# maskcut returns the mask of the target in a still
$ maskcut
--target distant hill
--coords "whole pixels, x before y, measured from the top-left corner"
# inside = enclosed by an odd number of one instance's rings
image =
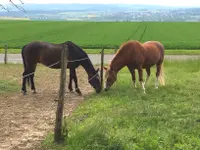
[[[132,11],[140,9],[151,9],[149,10],[156,9],[169,9],[173,7],[167,7],[156,5],[142,5],[124,4],[26,4],[22,6],[24,7],[24,8],[31,11],[34,10],[44,10],[42,11],[57,10],[74,11]],[[8,7],[13,7],[10,5],[8,5]]]
[[[31,20],[68,20],[74,21],[72,20],[85,21],[162,21],[160,22],[167,21],[200,21],[200,8],[195,8],[173,7],[168,7],[156,5],[144,5],[122,4],[26,4],[22,5],[27,12],[26,13],[19,11],[11,5],[4,6],[10,8],[10,13],[2,10],[0,12],[0,17],[5,19],[10,18],[25,18]]]

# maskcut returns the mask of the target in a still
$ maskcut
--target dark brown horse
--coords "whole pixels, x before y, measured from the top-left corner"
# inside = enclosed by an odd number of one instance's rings
[[[24,46],[21,53],[22,55],[24,67],[22,89],[23,94],[25,95],[27,91],[26,88],[26,82],[28,79],[28,84],[30,79],[31,87],[32,91],[33,89],[33,93],[36,93],[36,90],[34,82],[34,71],[35,73],[37,63],[40,63],[50,68],[59,69],[60,69],[61,65],[61,53],[63,49],[67,46],[69,51],[68,63],[67,68],[69,68],[70,72],[70,79],[68,87],[70,91],[73,91],[72,84],[72,79],[73,81],[74,79],[76,92],[81,95],[81,92],[78,86],[78,83],[75,69],[80,65],[84,68],[88,75],[88,80],[91,86],[95,89],[98,94],[101,90],[101,86],[98,72],[99,70],[100,69],[95,70],[94,66],[92,65],[91,61],[86,53],[78,46],[72,42],[70,41],[60,44],[55,44],[44,42],[38,41],[34,41]]]
[[[132,76],[132,79],[136,88],[135,69],[139,70],[138,71],[139,76],[139,80],[143,89],[145,94],[145,84],[148,80],[150,75],[150,68],[154,65],[156,65],[157,69],[156,76],[156,80],[155,87],[158,88],[158,80],[160,80],[160,82],[163,86],[165,84],[164,77],[163,67],[164,53],[164,47],[160,42],[156,41],[149,41],[142,44],[140,42],[136,41],[129,41],[123,44],[122,44],[118,51],[112,60],[108,68],[104,67],[106,71],[105,77],[106,79],[105,87],[105,91],[109,90],[109,89],[117,79],[117,73],[125,66],[127,66]],[[143,79],[143,68],[146,69],[147,75],[146,81],[144,84]]]

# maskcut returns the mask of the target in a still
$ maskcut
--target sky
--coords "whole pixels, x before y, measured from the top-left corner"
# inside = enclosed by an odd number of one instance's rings
[[[131,4],[146,4],[155,5],[172,6],[185,6],[192,7],[190,6],[200,7],[200,0],[21,0],[25,3],[36,3],[40,4],[49,3],[84,3],[89,4],[87,3],[98,4],[110,4],[114,3]],[[0,4],[8,4],[9,2],[9,0],[0,0]],[[18,0],[13,0],[13,2],[17,3],[21,2]]]

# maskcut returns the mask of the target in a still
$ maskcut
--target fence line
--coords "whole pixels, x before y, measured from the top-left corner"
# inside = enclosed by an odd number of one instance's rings
[[[69,61],[67,62],[76,62],[86,60],[89,58],[83,58],[81,59],[80,59]],[[62,61],[58,61],[48,66],[46,66],[50,68],[56,65]],[[10,80],[1,84],[0,85],[1,86],[4,84],[8,83],[15,80],[16,80],[20,78],[17,78]],[[22,78],[25,78],[35,73],[36,72],[32,72],[26,75],[22,76]]]
[[[102,49],[106,50],[104,49],[114,49],[113,52],[114,53],[117,51],[118,47],[119,46],[103,46],[104,47],[102,48],[102,46],[90,46],[91,47],[86,46],[82,46],[83,49]],[[4,59],[4,64],[7,64],[8,62],[8,55],[9,49],[8,51],[8,46],[6,43],[4,49],[5,49],[4,52],[4,56],[5,54]],[[75,62],[73,61],[67,61],[70,62]]]
[[[7,52],[8,48],[6,43],[5,48],[5,54],[4,59],[4,63],[7,64]]]
[[[62,55],[63,56],[65,56],[60,60],[62,61],[58,61],[47,66],[48,67],[50,68],[60,63],[61,63],[62,68],[61,69],[60,87],[59,94],[59,99],[58,103],[56,119],[55,132],[55,142],[60,142],[61,138],[62,120],[64,104],[64,100],[65,94],[64,96],[65,91],[66,77],[66,73],[67,63],[71,62],[71,63],[79,61],[83,61],[89,59],[88,57],[75,60],[67,60],[67,55],[64,54],[64,51],[68,52],[67,51],[69,50],[64,49]],[[6,84],[12,81],[20,79],[21,77],[19,78],[13,78],[13,79],[8,81],[1,84],[0,85],[1,86]],[[32,129],[40,120],[44,117],[39,117],[32,126]],[[33,72],[26,75],[22,76],[22,78],[28,77],[29,76],[35,73],[36,72]],[[53,102],[50,107],[44,112],[49,112],[54,104]],[[94,76],[89,79],[89,81],[93,79],[98,73],[98,71]],[[104,54],[104,49],[102,49],[102,58]],[[46,88],[41,91],[44,91],[49,88]],[[102,71],[101,69],[101,74],[103,74]],[[103,60],[101,57],[101,61]],[[101,80],[103,80],[102,77]]]
[[[63,112],[64,104],[65,90],[66,74],[66,70],[68,62],[68,59],[67,61],[69,54],[67,45],[66,48],[63,49],[61,57],[61,66],[60,83],[59,96],[57,108],[56,115],[55,127],[54,132],[54,142],[55,142],[59,143],[61,141],[62,137],[62,131],[61,133],[62,127],[62,122]]]

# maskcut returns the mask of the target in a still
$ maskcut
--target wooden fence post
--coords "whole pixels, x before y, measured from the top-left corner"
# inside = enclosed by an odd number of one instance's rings
[[[61,68],[60,83],[59,98],[57,108],[56,117],[56,121],[54,133],[54,141],[58,143],[61,142],[62,138],[62,119],[63,115],[64,101],[65,91],[66,77],[66,73],[67,65],[68,61],[67,61],[69,53],[68,52],[68,48],[67,46],[63,49],[61,57]]]
[[[101,70],[100,74],[101,80],[101,89],[103,89],[103,71],[104,67],[103,69],[104,65],[104,48],[102,48],[101,55]]]
[[[5,44],[5,54],[4,59],[4,63],[7,64],[7,44]]]

